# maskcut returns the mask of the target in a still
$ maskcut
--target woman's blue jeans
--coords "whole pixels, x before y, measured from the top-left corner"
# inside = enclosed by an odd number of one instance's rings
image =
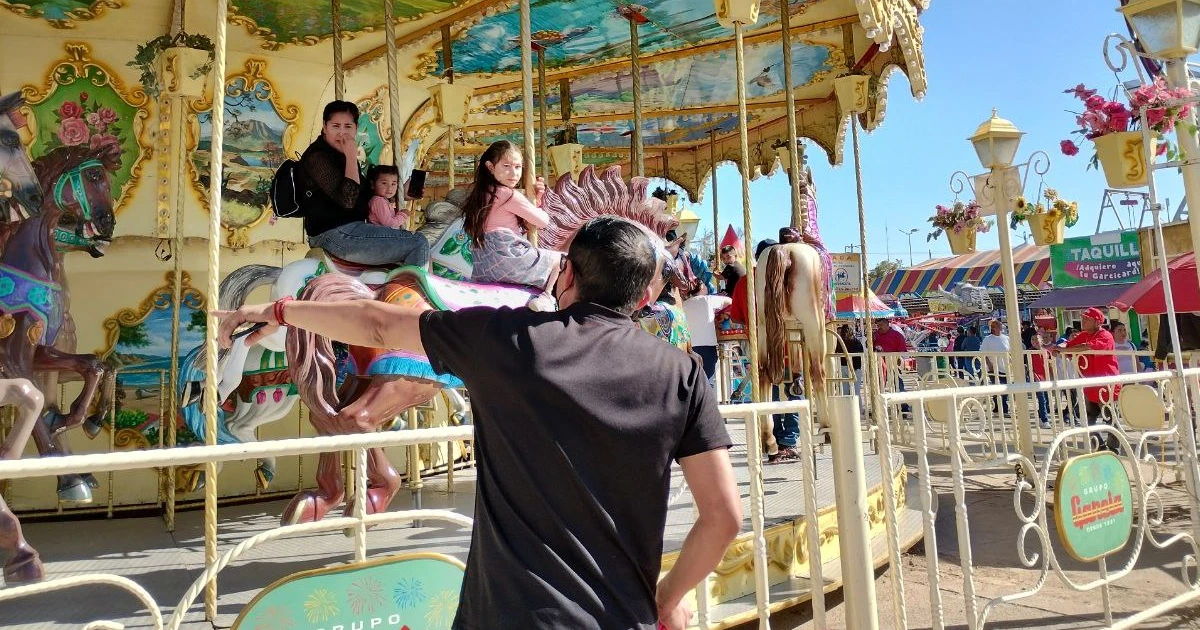
[[[429,259],[429,243],[423,236],[404,230],[362,222],[351,222],[309,238],[309,246],[321,248],[336,258],[364,265],[375,265],[404,264],[424,267]]]

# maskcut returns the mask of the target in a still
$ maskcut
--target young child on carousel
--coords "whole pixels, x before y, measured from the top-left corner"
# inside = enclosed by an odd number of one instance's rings
[[[373,193],[368,205],[368,222],[397,229],[405,229],[408,221],[408,213],[397,208],[397,194],[399,187],[399,169],[393,165],[371,165],[367,176],[368,184]]]
[[[473,282],[522,284],[541,289],[542,293],[529,301],[528,307],[537,311],[555,311],[555,300],[550,293],[560,271],[564,255],[560,252],[534,247],[526,237],[528,227],[543,228],[549,224],[549,215],[539,208],[545,185],[541,178],[537,178],[535,202],[531,202],[517,188],[522,180],[523,168],[523,154],[512,142],[502,140],[492,144],[480,158],[472,188],[464,207],[464,229],[471,241],[473,264],[472,278]]]

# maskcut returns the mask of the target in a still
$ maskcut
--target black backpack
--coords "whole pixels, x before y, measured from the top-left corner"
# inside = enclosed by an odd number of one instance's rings
[[[286,159],[276,171],[271,181],[270,192],[270,202],[275,216],[279,218],[304,218],[315,193],[298,159]]]

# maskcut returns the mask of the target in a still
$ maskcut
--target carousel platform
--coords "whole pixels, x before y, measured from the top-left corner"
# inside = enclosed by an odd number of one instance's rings
[[[203,569],[203,511],[180,511],[175,532],[168,532],[158,517],[55,521],[43,519],[25,524],[26,536],[42,553],[49,577],[63,577],[94,573],[114,573],[134,580],[153,595],[166,617]],[[226,628],[261,589],[290,574],[346,562],[353,558],[353,540],[338,532],[277,540],[255,548],[219,575],[218,617],[213,625],[203,620],[201,604],[193,605],[182,627],[191,629]],[[799,461],[764,466],[764,500],[772,608],[776,610],[807,602],[813,593]],[[131,595],[110,586],[96,585],[11,600],[0,605],[0,627],[13,630],[80,628],[95,620],[111,620],[132,628],[153,627],[150,618]],[[737,444],[731,453],[742,492],[746,520],[742,535],[732,544],[719,568],[709,579],[710,627],[724,628],[756,618],[750,525],[749,486],[745,444]],[[906,550],[921,537],[921,519],[912,478],[900,457],[894,458],[895,475],[889,484],[881,483],[877,455],[867,452],[867,483],[873,559],[877,568],[888,562],[882,492],[890,490],[897,499],[899,535]],[[368,534],[368,553],[373,558],[418,551],[437,551],[465,560],[469,542],[469,531],[441,525],[379,527]],[[824,592],[841,587],[834,491],[828,447],[816,455],[818,520]],[[254,535],[276,527],[285,500],[220,507],[219,539],[221,552]],[[420,507],[449,509],[471,516],[474,505],[474,470],[458,470],[452,485],[442,476],[426,477]],[[677,468],[672,481],[672,501],[665,532],[663,570],[670,568],[694,519],[694,506]],[[405,488],[392,504],[393,511],[413,506],[413,492]],[[731,432],[736,438],[743,433],[731,422]]]

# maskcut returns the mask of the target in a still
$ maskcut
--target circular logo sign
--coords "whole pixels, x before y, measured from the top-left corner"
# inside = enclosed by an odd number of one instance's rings
[[[1056,480],[1054,513],[1060,538],[1069,555],[1080,561],[1092,561],[1115,553],[1126,545],[1132,528],[1134,507],[1129,476],[1120,459],[1109,451],[1070,458],[1060,470]]]

